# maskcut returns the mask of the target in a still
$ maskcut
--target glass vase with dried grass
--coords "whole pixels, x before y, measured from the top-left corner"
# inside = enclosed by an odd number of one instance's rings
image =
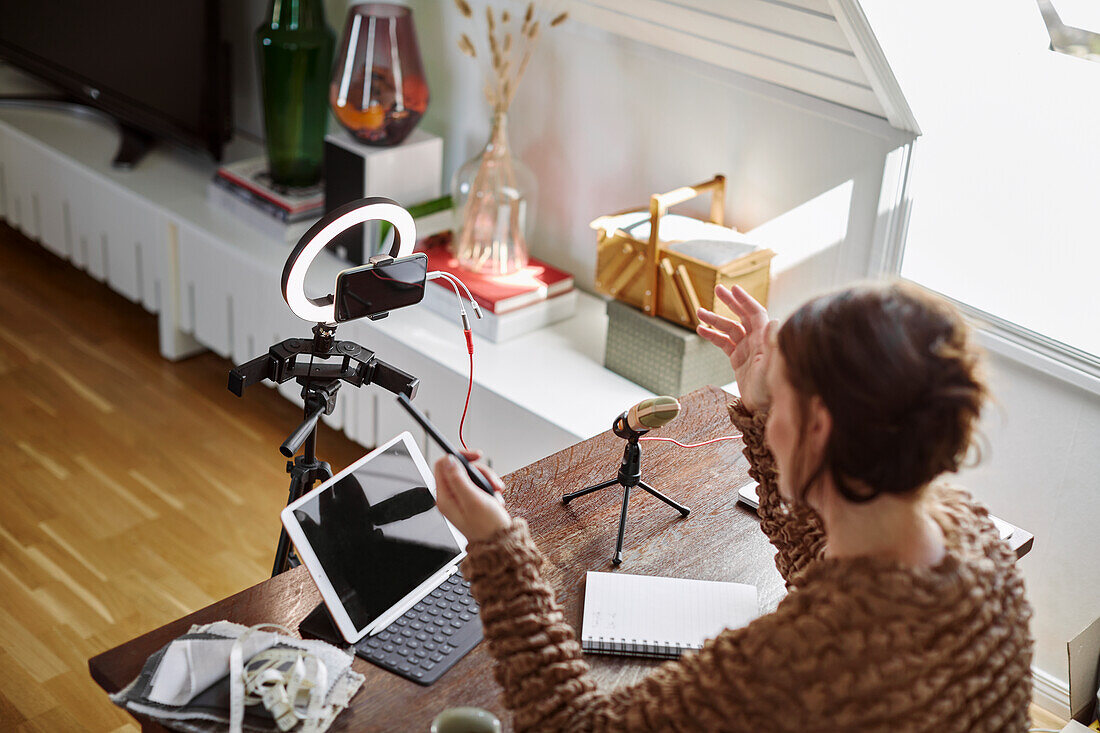
[[[508,139],[508,111],[540,36],[541,21],[535,17],[535,7],[531,2],[522,18],[513,18],[507,9],[497,12],[489,5],[484,16],[486,45],[479,55],[478,47],[467,33],[461,35],[457,46],[467,57],[487,59],[491,69],[484,92],[493,114],[489,139],[482,151],[458,169],[452,179],[451,190],[458,221],[452,247],[461,268],[487,275],[509,275],[526,267],[528,260],[527,238],[534,221],[537,184],[534,173],[515,156]],[[459,13],[472,20],[473,14],[466,0],[454,0]],[[563,12],[549,22],[550,27],[559,25],[568,17]]]

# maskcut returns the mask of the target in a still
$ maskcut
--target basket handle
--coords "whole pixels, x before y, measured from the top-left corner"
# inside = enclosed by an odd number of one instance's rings
[[[670,207],[692,199],[708,191],[712,193],[710,216],[710,221],[719,225],[724,225],[724,210],[726,186],[726,180],[724,175],[718,174],[712,179],[696,185],[683,187],[661,194],[655,194],[651,196],[650,208],[651,220],[651,236],[657,231],[660,217],[664,216]]]
[[[643,299],[643,311],[650,316],[656,315],[656,307],[658,288],[658,271],[659,227],[660,219],[666,214],[669,207],[692,199],[705,192],[710,191],[712,195],[710,214],[710,221],[719,225],[724,225],[724,211],[726,180],[724,175],[719,174],[710,180],[693,186],[683,187],[661,194],[652,194],[650,204],[650,233],[646,255],[649,268]]]

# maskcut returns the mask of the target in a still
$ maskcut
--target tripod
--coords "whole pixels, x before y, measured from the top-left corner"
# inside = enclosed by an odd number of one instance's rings
[[[317,425],[322,415],[331,414],[335,408],[337,395],[343,381],[356,387],[374,383],[394,393],[414,397],[420,380],[375,357],[374,353],[353,342],[334,340],[336,325],[319,323],[313,327],[313,340],[288,339],[271,346],[268,353],[236,367],[230,371],[228,389],[239,397],[247,386],[266,380],[281,384],[293,378],[301,385],[304,404],[304,420],[279,448],[284,457],[295,459],[286,463],[286,470],[291,476],[288,505],[312,489],[315,483],[333,477],[330,465],[316,458]],[[281,531],[272,572],[272,578],[297,564],[292,558],[289,537],[284,527]],[[304,454],[294,455],[304,444]],[[314,363],[317,358],[323,363]]]
[[[688,517],[690,509],[681,505],[642,481],[640,468],[641,452],[638,438],[647,431],[638,432],[628,426],[621,415],[616,421],[613,428],[615,434],[627,440],[621,464],[616,477],[611,479],[563,496],[561,501],[567,505],[571,500],[617,484],[623,487],[623,499],[615,553],[611,563],[617,566],[622,563],[622,549],[630,492],[632,488],[639,487],[679,511],[682,517]]]

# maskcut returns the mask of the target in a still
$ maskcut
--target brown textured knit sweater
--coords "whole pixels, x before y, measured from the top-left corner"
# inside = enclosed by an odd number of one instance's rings
[[[823,557],[825,535],[819,517],[810,509],[788,505],[778,496],[774,461],[763,440],[764,415],[752,416],[735,403],[729,413],[743,433],[752,476],[759,484],[761,527],[778,550],[776,563],[790,591],[775,611],[740,629],[724,631],[698,651],[662,665],[637,685],[599,693],[573,633],[539,572],[542,560],[521,518],[486,541],[471,543],[463,568],[481,605],[482,620],[506,707],[514,712],[516,730],[551,731],[613,730],[790,731],[927,731],[931,733],[1027,730],[1032,647],[1027,625],[1031,614],[1011,551],[1001,541],[985,510],[960,490],[931,486],[935,517],[943,528],[947,545],[946,558],[934,568],[917,568],[874,557],[835,559]]]

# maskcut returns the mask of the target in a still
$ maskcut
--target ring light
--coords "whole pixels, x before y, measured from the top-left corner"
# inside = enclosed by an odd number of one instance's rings
[[[381,197],[368,197],[344,205],[330,212],[313,225],[299,241],[288,257],[282,274],[282,290],[284,299],[295,315],[306,321],[322,323],[335,323],[334,295],[330,294],[320,298],[308,298],[305,293],[305,277],[309,267],[326,245],[349,228],[373,220],[387,221],[394,226],[394,238],[389,254],[394,259],[411,254],[416,240],[415,225],[411,215],[394,201]]]

